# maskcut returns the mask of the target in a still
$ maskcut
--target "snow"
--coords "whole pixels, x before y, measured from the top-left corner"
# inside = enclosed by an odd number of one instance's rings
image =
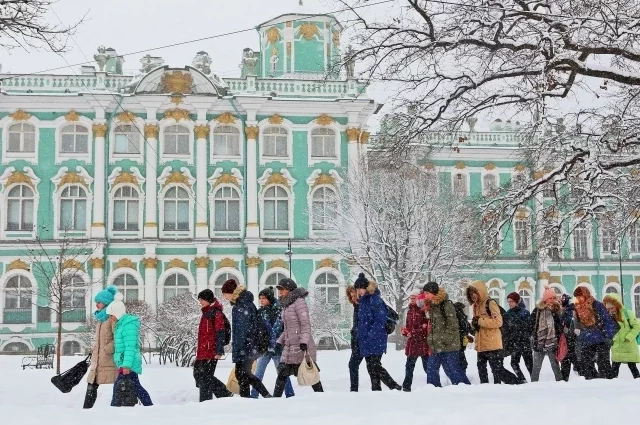
[[[627,367],[621,366],[621,378],[613,381],[586,381],[572,374],[570,383],[552,381],[552,373],[547,363],[543,365],[542,382],[518,386],[478,385],[474,351],[467,351],[470,366],[469,373],[473,386],[446,386],[440,389],[426,386],[424,373],[419,362],[416,369],[412,394],[385,390],[372,394],[364,363],[360,370],[360,393],[349,393],[348,363],[349,350],[338,352],[319,351],[319,362],[325,393],[316,395],[308,388],[296,388],[297,396],[291,399],[255,400],[236,397],[200,403],[190,369],[154,364],[145,366],[141,380],[155,403],[154,407],[109,408],[112,386],[101,386],[95,408],[91,410],[81,409],[86,386],[83,382],[67,395],[61,393],[48,381],[53,374],[51,370],[20,370],[20,356],[0,356],[0,416],[3,424],[38,425],[49,423],[70,425],[105,424],[138,424],[144,419],[155,425],[212,423],[225,424],[289,425],[394,424],[427,424],[452,425],[516,423],[520,425],[539,425],[550,420],[554,422],[570,419],[571,423],[583,425],[635,422],[640,381],[633,381]],[[398,382],[403,379],[405,358],[402,352],[394,352],[389,345],[390,353],[383,357],[383,363]],[[216,375],[225,382],[231,367],[230,360],[221,361]],[[265,383],[271,391],[276,377],[272,364],[267,370]],[[63,366],[70,367],[82,357],[64,357]]]

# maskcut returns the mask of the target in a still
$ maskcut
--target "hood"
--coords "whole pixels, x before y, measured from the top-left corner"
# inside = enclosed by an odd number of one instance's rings
[[[252,293],[246,290],[245,286],[239,286],[233,291],[231,303],[233,304],[244,303],[253,303],[254,297]]]
[[[304,288],[298,287],[281,299],[281,304],[283,308],[285,308],[294,303],[298,298],[304,298],[308,295],[308,291]]]
[[[439,287],[438,293],[431,299],[431,303],[432,305],[436,305],[440,304],[448,299],[448,295],[445,289],[446,288],[441,287],[440,289]]]
[[[206,307],[204,307],[201,309],[203,313],[216,309],[217,310],[223,311],[223,307],[221,303],[216,299],[215,298],[214,303],[213,303]]]
[[[543,301],[545,300],[539,300],[536,306],[539,310],[542,310],[549,309],[554,313],[558,313],[560,312],[562,308],[560,303],[556,301],[555,301],[550,304],[549,304]]]
[[[604,298],[602,303],[605,305],[608,303],[614,305],[617,309],[617,310],[621,311],[623,310],[623,306],[619,295],[615,294],[607,294]]]
[[[526,310],[526,304],[525,304],[523,299],[521,298],[519,302],[516,307],[516,308],[520,308],[521,309]]]
[[[372,295],[376,293],[377,290],[378,291],[377,283],[375,281],[371,280],[370,280],[366,290],[368,294]]]
[[[484,282],[477,280],[470,284],[466,292],[467,298],[470,304],[472,304],[470,297],[470,293],[469,289],[474,288],[478,292],[479,296],[478,304],[482,304],[486,302],[489,298],[488,294],[488,290]]]
[[[138,317],[131,314],[126,314],[120,318],[117,323],[118,326],[132,325],[138,328],[139,330],[140,326],[140,320]]]

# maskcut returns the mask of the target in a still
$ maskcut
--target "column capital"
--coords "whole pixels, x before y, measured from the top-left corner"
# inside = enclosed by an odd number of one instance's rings
[[[204,256],[200,257],[196,257],[194,263],[195,261],[196,268],[207,268],[209,264],[210,260],[208,257]]]
[[[100,137],[104,138],[106,136],[107,130],[108,129],[107,124],[103,123],[96,123],[98,124],[93,124],[92,129],[95,137]]]
[[[155,258],[144,258],[142,261],[143,264],[145,269],[156,269],[159,261]]]
[[[92,269],[104,269],[104,265],[105,263],[104,258],[91,258],[89,261],[90,266],[91,264]]]
[[[159,127],[158,125],[153,123],[148,123],[150,124],[145,124],[144,129],[144,133],[146,138],[149,139],[157,139],[159,132]]]
[[[245,132],[248,139],[252,140],[256,140],[258,136],[259,130],[258,126],[253,125],[255,126],[248,126],[245,128]]]
[[[207,139],[210,129],[208,125],[196,125],[194,129],[196,137],[196,139]]]
[[[247,267],[252,268],[257,268],[261,262],[261,261],[260,257],[256,256],[248,256],[247,255],[246,260]]]

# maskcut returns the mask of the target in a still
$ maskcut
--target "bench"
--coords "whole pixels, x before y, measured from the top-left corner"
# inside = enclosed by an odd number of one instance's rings
[[[45,344],[38,347],[36,356],[27,356],[22,359],[22,363],[21,365],[24,371],[26,368],[45,369],[53,369],[53,361],[55,353],[55,349],[54,345],[50,344]]]

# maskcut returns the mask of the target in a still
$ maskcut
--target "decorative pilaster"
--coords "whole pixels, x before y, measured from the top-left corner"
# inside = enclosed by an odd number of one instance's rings
[[[259,238],[258,217],[257,175],[257,147],[258,127],[255,125],[245,127],[245,131],[247,139],[247,168],[246,172],[247,184],[247,191],[246,195],[247,205],[246,234],[246,238]]]
[[[107,125],[103,123],[98,123],[93,125],[93,133],[95,137],[94,150],[94,186],[93,209],[93,217],[91,229],[91,238],[102,239],[106,237],[105,228],[105,199],[106,195],[105,188],[106,175],[105,162],[106,149],[105,138],[107,130]]]
[[[144,266],[145,271],[144,276],[144,298],[145,302],[149,304],[154,310],[157,308],[157,296],[156,292],[157,284],[157,268],[158,260],[154,258],[144,258],[142,262]]]
[[[91,296],[88,302],[88,308],[87,310],[88,314],[93,311],[92,303],[97,293],[102,290],[105,285],[104,278],[104,258],[92,258],[88,261],[92,268],[91,281]]]
[[[196,210],[197,214],[195,238],[205,239],[209,237],[209,228],[207,216],[207,152],[207,142],[210,128],[206,125],[198,125],[195,127],[197,156],[196,159],[196,177],[197,181],[196,188]]]
[[[208,284],[207,283],[207,278],[208,266],[210,261],[208,257],[204,256],[195,258],[196,272],[196,287],[197,293],[207,288]]]
[[[146,188],[145,217],[143,234],[144,238],[158,238],[157,209],[157,193],[156,186],[158,159],[158,139],[159,128],[155,123],[145,124],[144,130],[146,141],[146,151],[145,156],[147,161],[145,177],[146,181]]]
[[[261,261],[261,259],[257,256],[246,256],[247,274],[247,289],[254,294],[258,294],[259,290],[259,282],[258,267]]]

